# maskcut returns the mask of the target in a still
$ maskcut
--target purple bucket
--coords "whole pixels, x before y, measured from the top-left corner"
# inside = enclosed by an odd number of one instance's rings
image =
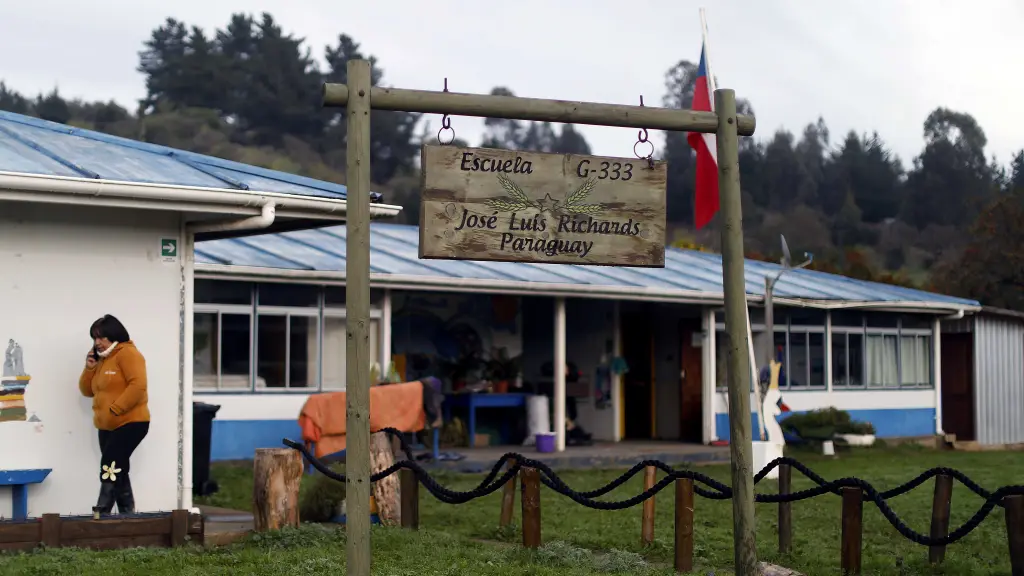
[[[552,433],[537,433],[535,437],[536,439],[536,447],[538,452],[543,453],[553,453],[555,450],[555,435]]]

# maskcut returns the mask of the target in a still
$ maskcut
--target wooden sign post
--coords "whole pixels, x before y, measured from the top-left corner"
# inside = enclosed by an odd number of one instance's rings
[[[646,161],[580,156],[542,155],[426,146],[424,150],[426,202],[421,240],[422,257],[483,259],[663,267],[665,165],[645,166]],[[754,134],[755,118],[736,114],[734,92],[721,89],[715,91],[716,113],[646,107],[371,87],[370,62],[350,59],[347,64],[347,84],[324,84],[324,106],[346,107],[347,135],[347,241],[346,245],[347,351],[347,480],[348,508],[346,572],[351,576],[370,576],[370,551],[369,312],[370,122],[371,109],[708,133],[716,133],[721,205],[723,214],[723,275],[728,334],[734,347],[745,347],[745,309],[737,136]],[[753,502],[749,381],[730,376],[730,416],[734,520],[735,573],[739,576],[757,575]],[[475,229],[480,230],[480,216],[486,231],[447,237],[445,231],[460,225],[459,203],[476,211]],[[536,229],[510,229],[511,214],[544,224],[539,249]],[[731,360],[729,374],[748,374],[744,352]],[[462,170],[465,152],[470,152],[469,170]]]
[[[665,208],[667,169],[666,162],[577,155],[426,145],[422,152],[422,195],[419,252],[421,258],[654,267],[663,267],[665,250]]]

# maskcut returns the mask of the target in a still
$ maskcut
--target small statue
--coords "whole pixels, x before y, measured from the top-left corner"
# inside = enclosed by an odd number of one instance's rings
[[[13,377],[17,375],[15,369],[14,352],[17,345],[12,338],[10,341],[5,353],[5,358],[2,371],[2,377]]]
[[[14,343],[13,358],[13,363],[14,375],[19,377],[27,375],[25,371],[22,348],[18,343]]]

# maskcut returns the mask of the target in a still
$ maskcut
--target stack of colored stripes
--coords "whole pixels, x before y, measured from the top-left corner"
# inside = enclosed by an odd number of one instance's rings
[[[30,381],[30,376],[8,376],[0,380],[0,422],[15,421],[26,421],[26,409],[24,399],[25,390]]]

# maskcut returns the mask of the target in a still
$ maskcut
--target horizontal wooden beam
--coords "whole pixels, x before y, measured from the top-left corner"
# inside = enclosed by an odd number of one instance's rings
[[[567,123],[692,132],[716,133],[718,121],[716,113],[687,110],[515,97],[375,87],[371,89],[370,102],[372,109],[410,112]],[[346,84],[324,83],[322,104],[326,107],[346,107],[348,100],[348,88]],[[754,116],[738,115],[738,133],[743,136],[754,135],[756,124]]]

